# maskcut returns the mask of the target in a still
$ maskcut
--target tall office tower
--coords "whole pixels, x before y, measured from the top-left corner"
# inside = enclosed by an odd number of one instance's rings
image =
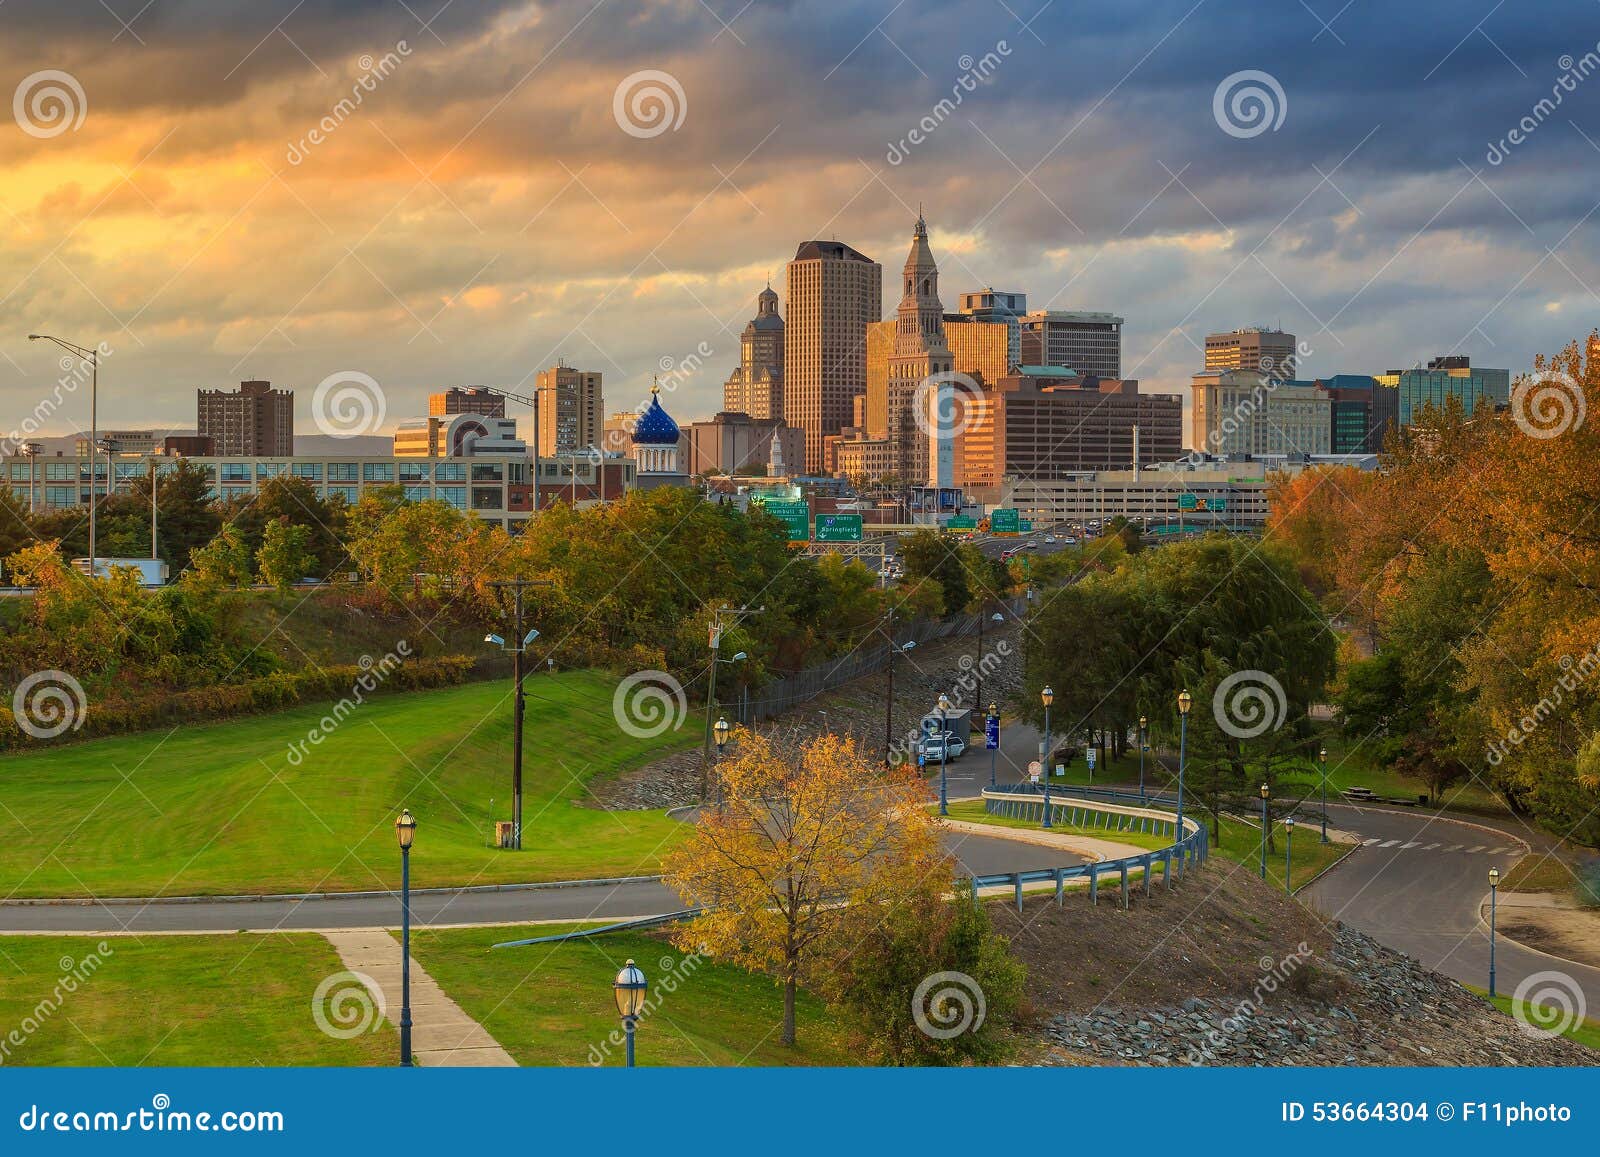
[[[938,295],[938,272],[929,244],[925,221],[919,212],[902,276],[903,295],[896,315],[894,349],[888,360],[887,399],[887,436],[893,448],[895,472],[904,484],[951,485],[931,476],[939,473],[929,455],[941,449],[949,453],[954,446],[930,446],[931,417],[935,400],[923,385],[931,375],[952,373],[955,361],[946,343],[942,307]]]
[[[211,438],[218,456],[286,457],[294,454],[294,432],[293,391],[273,388],[267,380],[242,381],[237,391],[197,390],[197,431],[199,436]]]
[[[1121,328],[1125,319],[1110,313],[1073,311],[1035,311],[1021,317],[1021,365],[1067,367],[1086,377],[1121,379]]]
[[[501,418],[505,417],[505,398],[482,387],[451,387],[445,391],[432,393],[429,397],[429,416],[441,416],[468,414]]]
[[[724,384],[724,412],[743,413],[762,420],[782,418],[784,342],[784,322],[778,312],[778,296],[768,284],[758,297],[758,314],[749,321],[741,336],[741,364]]]
[[[1312,382],[1279,382],[1261,370],[1204,370],[1192,376],[1190,449],[1212,455],[1330,454],[1332,446],[1332,395]]]
[[[583,371],[567,366],[562,360],[556,366],[540,372],[537,379],[539,428],[538,453],[543,458],[573,453],[588,447],[599,447],[602,437],[602,374],[597,371]]]
[[[1205,369],[1210,370],[1240,369],[1261,372],[1277,382],[1295,379],[1297,364],[1296,336],[1282,331],[1251,327],[1224,333],[1208,334],[1205,339]]]
[[[987,387],[1009,374],[1016,363],[1011,360],[1009,327],[1002,321],[992,321],[965,314],[945,314],[944,329],[947,347],[951,350],[955,372],[979,379]]]
[[[1026,295],[1020,292],[997,291],[990,287],[979,291],[963,292],[960,296],[960,313],[981,321],[1005,323],[1008,331],[1007,365],[1001,376],[1015,366],[1022,364],[1021,335],[1022,330],[1021,319],[1027,313]]]
[[[805,472],[820,473],[824,463],[823,439],[851,423],[854,398],[866,390],[866,330],[882,313],[882,266],[850,246],[834,241],[813,240],[803,243],[787,267],[787,313],[784,338],[782,415],[786,423],[805,431]]]

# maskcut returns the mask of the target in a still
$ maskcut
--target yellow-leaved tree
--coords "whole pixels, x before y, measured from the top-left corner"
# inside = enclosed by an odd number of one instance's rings
[[[950,869],[939,839],[939,822],[929,809],[929,789],[913,769],[886,772],[848,737],[824,735],[805,742],[779,742],[740,727],[731,735],[730,750],[715,769],[720,802],[703,808],[691,836],[666,858],[665,881],[705,913],[673,934],[680,949],[705,951],[775,976],[785,989],[783,1043],[795,1044],[795,992],[889,912],[931,887],[942,890],[949,885]]]

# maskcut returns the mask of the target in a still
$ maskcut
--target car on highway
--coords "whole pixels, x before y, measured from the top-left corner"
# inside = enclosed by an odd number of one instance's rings
[[[1063,539],[1063,543],[1070,546],[1078,544],[1078,539],[1074,536],[1069,535]]]
[[[928,764],[937,763],[942,759],[947,762],[958,758],[966,751],[966,743],[957,735],[947,732],[942,735],[932,734],[926,736],[921,743],[921,755]]]
[[[1047,544],[1055,544],[1057,541],[1056,536],[1052,534],[1046,534],[1043,541]]]

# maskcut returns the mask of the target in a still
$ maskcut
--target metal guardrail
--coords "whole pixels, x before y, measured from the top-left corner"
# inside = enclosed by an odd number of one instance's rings
[[[1145,894],[1150,896],[1157,863],[1161,865],[1164,886],[1171,889],[1175,867],[1180,881],[1187,870],[1209,858],[1209,833],[1204,824],[1185,816],[1183,834],[1178,833],[1176,816],[1150,807],[1136,795],[1104,789],[1051,787],[1051,820],[1080,826],[1079,816],[1093,814],[1103,817],[1107,832],[1129,831],[1172,836],[1174,842],[1166,848],[1117,859],[1045,869],[971,877],[973,889],[1011,885],[1017,906],[1021,912],[1025,884],[1054,882],[1057,906],[1064,902],[1065,881],[1087,877],[1091,905],[1098,903],[1100,877],[1113,874],[1118,878],[1122,907],[1128,907],[1131,872],[1142,869]],[[1042,791],[1030,783],[983,789],[982,796],[987,814],[1042,822],[1045,804]],[[1095,796],[1118,802],[1095,803]]]
[[[490,947],[494,949],[525,946],[547,943],[556,943],[588,938],[614,932],[643,930],[670,923],[682,922],[700,915],[703,909],[697,907],[589,928],[525,939],[496,943]]]

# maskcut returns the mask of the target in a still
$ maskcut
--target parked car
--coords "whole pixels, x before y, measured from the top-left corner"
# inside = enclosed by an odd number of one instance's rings
[[[939,763],[942,759],[947,762],[958,758],[966,751],[966,743],[957,735],[947,732],[942,735],[927,735],[921,743],[921,752],[927,764]]]

